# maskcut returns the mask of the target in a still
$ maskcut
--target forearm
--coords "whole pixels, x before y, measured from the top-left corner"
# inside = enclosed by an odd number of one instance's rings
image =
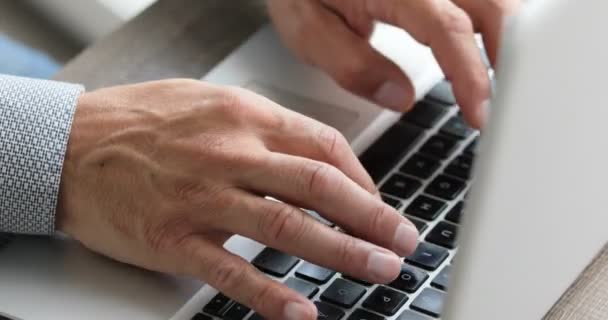
[[[0,75],[0,232],[49,235],[53,233],[57,200],[63,163],[75,108],[78,98],[84,89],[80,86],[55,82]]]

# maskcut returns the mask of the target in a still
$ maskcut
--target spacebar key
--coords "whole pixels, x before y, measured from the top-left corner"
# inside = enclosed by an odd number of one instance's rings
[[[364,152],[360,157],[360,161],[376,183],[380,181],[405,155],[419,140],[423,134],[423,129],[410,124],[398,122],[389,129]]]

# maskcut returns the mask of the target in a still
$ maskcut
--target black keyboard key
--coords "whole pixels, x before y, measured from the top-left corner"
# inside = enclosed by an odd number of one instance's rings
[[[446,207],[445,202],[422,195],[416,198],[405,210],[405,213],[426,220],[432,220],[439,216],[443,211]]]
[[[422,185],[422,183],[416,179],[405,176],[399,174],[395,174],[387,181],[383,185],[380,189],[381,192],[402,199],[407,199],[411,197]]]
[[[402,202],[399,200],[383,194],[381,196],[383,201],[387,204],[396,209],[398,209],[402,206]]]
[[[405,303],[409,298],[404,294],[384,286],[379,286],[371,293],[363,303],[363,307],[387,316],[391,316],[397,313],[397,312]]]
[[[222,318],[222,319],[227,320],[241,320],[245,318],[249,313],[251,311],[250,308],[238,303],[235,303],[225,312]]]
[[[442,290],[446,290],[449,284],[449,277],[451,266],[446,266],[433,280],[431,284],[432,286]]]
[[[425,156],[421,154],[414,154],[400,169],[400,171],[407,174],[423,179],[427,179],[433,175],[436,170],[440,167],[440,162],[430,157]]]
[[[478,142],[479,138],[475,138],[466,148],[464,151],[464,154],[470,157],[474,157],[475,156],[477,152]]]
[[[400,122],[398,122],[388,130],[377,140],[361,155],[360,160],[363,165],[375,182],[378,182],[394,167],[419,140],[423,134],[423,130],[415,126]]]
[[[429,129],[435,126],[447,112],[447,109],[443,106],[430,101],[424,101],[424,100],[417,103],[412,110],[408,111],[401,119],[401,121],[409,122],[426,129]]]
[[[362,309],[356,309],[348,318],[348,320],[385,320],[385,318],[376,314],[367,311]]]
[[[256,267],[262,271],[271,275],[279,277],[283,277],[299,262],[298,258],[288,255],[271,248],[266,248],[252,260],[252,264]]]
[[[201,313],[198,313],[192,317],[191,320],[212,320],[214,319],[210,317]],[[0,320],[2,320],[2,318],[0,315]]]
[[[317,301],[318,302],[314,302],[317,308],[318,314],[317,319],[320,320],[338,320],[342,319],[345,315],[345,312],[338,308],[326,303]]]
[[[437,197],[449,200],[453,200],[466,188],[466,184],[464,181],[444,175],[440,175],[436,177],[426,189],[426,193],[430,194]]]
[[[418,267],[431,271],[436,270],[441,264],[449,256],[449,252],[445,249],[436,245],[428,243],[419,243],[419,244],[415,252],[410,256],[406,258],[406,262]]]
[[[221,316],[225,310],[227,310],[232,303],[231,299],[227,297],[221,293],[219,293],[202,309],[205,313],[216,316]]]
[[[413,301],[410,307],[412,309],[429,315],[435,317],[439,317],[442,311],[446,294],[446,293],[433,289],[428,288],[423,290],[419,296]]]
[[[472,170],[473,160],[472,158],[465,156],[459,156],[451,162],[445,171],[446,173],[459,178],[467,180],[470,179]]]
[[[296,271],[296,276],[319,284],[323,284],[329,281],[333,277],[336,272],[332,270],[323,267],[307,262],[303,262],[300,267]]]
[[[456,241],[458,230],[458,226],[448,222],[441,221],[430,231],[426,238],[426,241],[445,247],[453,250],[456,246]]]
[[[440,132],[447,135],[460,139],[465,139],[473,134],[474,130],[467,125],[462,117],[456,116],[447,121],[445,125],[441,128]]]
[[[413,223],[419,232],[419,234],[424,232],[427,228],[428,227],[427,223],[421,220],[414,218],[410,217],[406,217],[409,221]]]
[[[415,293],[429,277],[427,273],[412,266],[404,264],[402,266],[400,274],[398,278],[388,285],[394,288],[409,293]]]
[[[321,300],[335,304],[342,307],[349,308],[355,305],[359,301],[366,291],[365,287],[362,286],[353,282],[338,278],[334,280],[330,286],[325,290],[321,296]]]
[[[409,310],[407,310],[403,312],[396,320],[430,320],[432,319],[428,317],[419,313]]]
[[[458,144],[457,140],[455,140],[449,137],[441,135],[435,135],[428,140],[422,147],[420,150],[421,152],[436,158],[441,159],[446,159],[455,151]]]
[[[306,281],[295,278],[289,278],[285,281],[285,285],[289,288],[310,299],[319,291],[318,287],[315,285]]]
[[[451,83],[447,80],[443,80],[434,87],[431,90],[425,98],[436,101],[443,104],[447,106],[452,106],[457,104],[453,91]]]
[[[455,223],[459,224],[461,220],[464,207],[464,202],[460,201],[448,212],[446,216],[446,220]]]
[[[342,277],[343,278],[357,283],[368,287],[372,285],[372,283],[370,283],[364,280],[360,279],[358,279],[354,277],[347,275],[343,274]]]
[[[256,313],[252,315],[248,320],[264,320],[266,319],[262,317],[262,316],[257,313]]]

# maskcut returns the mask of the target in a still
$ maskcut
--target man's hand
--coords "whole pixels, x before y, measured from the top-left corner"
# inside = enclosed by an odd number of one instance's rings
[[[412,105],[416,96],[412,84],[396,65],[371,47],[368,40],[373,30],[374,21],[379,20],[405,29],[418,41],[431,47],[447,78],[452,80],[456,97],[468,122],[478,128],[482,126],[486,116],[485,106],[490,95],[490,85],[487,72],[474,39],[474,31],[480,31],[483,35],[491,61],[495,64],[503,21],[518,8],[519,0],[307,0],[268,0],[271,16],[285,43],[303,60],[319,67],[327,72],[344,88],[386,107],[399,111],[407,111]]]
[[[381,201],[372,181],[352,152],[346,140],[334,129],[281,107],[262,97],[242,89],[213,86],[192,80],[170,80],[100,90],[83,95],[79,101],[63,172],[57,220],[57,227],[92,249],[115,259],[157,271],[194,276],[208,283],[238,301],[253,308],[268,319],[317,319],[314,305],[304,297],[261,274],[245,260],[226,251],[222,246],[230,236],[239,234],[312,262],[376,283],[387,283],[398,276],[401,264],[399,257],[411,254],[416,246],[417,231],[411,223]],[[299,207],[314,209],[349,232],[345,234],[325,226],[302,212]],[[264,196],[271,196],[286,203],[269,200]]]

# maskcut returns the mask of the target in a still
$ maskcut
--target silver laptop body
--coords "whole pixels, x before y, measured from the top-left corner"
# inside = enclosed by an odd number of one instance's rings
[[[404,33],[390,27],[380,26],[372,41],[375,46],[399,64],[413,79],[420,99],[442,106],[445,110],[431,128],[422,128],[421,136],[379,180],[381,188],[395,175],[416,178],[402,169],[413,156],[420,153],[435,135],[447,136],[458,142],[429,178],[419,178],[423,186],[406,200],[386,193],[386,198],[399,203],[399,211],[426,224],[419,241],[441,248],[446,255],[432,271],[416,262],[408,263],[428,276],[414,293],[391,288],[408,297],[396,314],[384,318],[395,319],[404,312],[422,316],[430,315],[438,293],[446,302],[441,319],[540,319],[551,307],[608,240],[608,214],[603,214],[605,187],[604,182],[608,177],[608,150],[606,146],[608,109],[603,107],[603,78],[608,70],[608,44],[601,40],[603,31],[608,28],[608,3],[594,0],[538,0],[526,6],[508,33],[498,72],[498,90],[492,106],[492,117],[477,152],[474,186],[461,221],[449,216],[469,191],[471,181],[450,168],[456,159],[474,152],[469,146],[478,136],[477,132],[466,131],[466,137],[449,136],[458,132],[448,126],[459,111],[445,99],[445,86],[436,87],[443,77],[428,49],[418,45]],[[122,265],[91,253],[70,240],[18,237],[0,250],[0,311],[25,320],[48,319],[190,319],[201,312],[217,294],[216,290],[191,279],[177,279]],[[362,155],[396,123],[415,121],[381,109],[343,91],[319,71],[299,63],[282,47],[272,28],[265,27],[203,79],[217,83],[243,86],[267,95],[288,107],[333,125],[345,133],[355,150]],[[446,205],[436,217],[426,220],[411,214],[414,200],[426,193],[429,185],[442,174],[457,179],[465,184],[455,199],[446,200],[434,195],[429,196]],[[429,235],[443,222],[459,228],[459,249],[448,248],[430,241]],[[245,238],[234,237],[225,246],[248,259],[253,259],[265,247]],[[346,316],[362,306],[375,287],[369,286],[353,308],[340,308]],[[325,289],[342,276],[337,274],[319,287],[313,299],[319,302]],[[440,282],[447,266],[450,272],[449,295]],[[297,273],[303,262],[298,262],[281,281],[291,277],[302,278]]]

